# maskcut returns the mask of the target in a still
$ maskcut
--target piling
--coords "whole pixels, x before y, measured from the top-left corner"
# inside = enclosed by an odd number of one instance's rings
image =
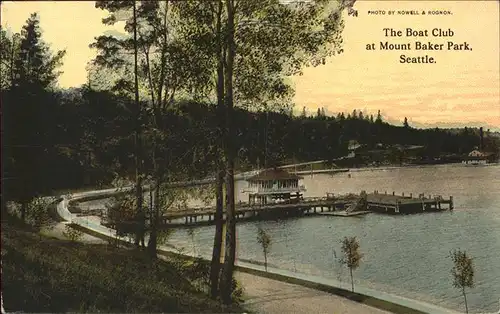
[[[449,209],[452,210],[454,209],[453,196],[450,196],[450,198]]]

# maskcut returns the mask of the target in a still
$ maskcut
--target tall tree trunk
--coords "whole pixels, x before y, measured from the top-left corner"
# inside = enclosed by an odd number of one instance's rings
[[[353,275],[352,268],[349,268],[350,270],[351,283],[352,287],[352,292],[354,292],[354,288]]]
[[[6,313],[3,306],[3,294],[0,290],[0,299],[1,313]],[[2,270],[3,268],[1,260],[0,261],[0,275],[1,277],[3,272]]]
[[[6,191],[2,192],[0,199],[1,205],[1,217],[6,217],[8,213],[7,208],[6,201],[6,197],[5,192]]]
[[[227,47],[227,51],[225,67],[225,96],[226,118],[225,146],[226,164],[226,195],[227,199],[226,204],[226,248],[224,262],[223,272],[221,280],[221,292],[222,300],[226,305],[231,303],[232,282],[236,252],[236,231],[235,208],[234,173],[235,150],[233,129],[232,124],[233,110],[233,67],[235,55],[235,49],[234,34],[235,30],[234,15],[234,0],[226,0],[227,18],[227,25],[228,33],[226,41]]]
[[[22,222],[25,222],[26,218],[26,216],[28,208],[28,203],[27,201],[23,201],[21,205],[21,218]]]
[[[220,269],[221,251],[222,247],[223,227],[223,193],[224,171],[220,170],[218,174],[216,192],[216,212],[214,217],[216,230],[215,231],[213,251],[211,265],[210,281],[211,289],[211,296],[214,300],[218,295],[218,289]]]
[[[462,291],[464,298],[466,310],[466,313],[468,314],[468,307],[466,295],[465,291],[465,287],[462,287]]]
[[[267,273],[267,251],[264,251],[265,266],[265,270]]]
[[[214,237],[214,244],[211,265],[210,283],[211,285],[211,297],[214,299],[219,295],[219,286],[220,264],[222,249],[223,225],[223,209],[224,205],[223,188],[225,172],[222,168],[222,162],[220,162],[216,190],[216,211],[214,219],[216,225],[216,229]],[[217,46],[217,58],[218,62],[217,71],[217,81],[216,85],[217,91],[217,103],[216,114],[218,119],[219,135],[217,142],[223,145],[224,135],[225,121],[224,117],[225,113],[224,98],[224,56],[222,46],[221,29],[222,25],[221,24],[223,5],[222,1],[219,0],[218,3],[216,28]],[[223,159],[219,152],[222,151],[218,149],[217,151],[221,160]]]
[[[148,253],[151,259],[156,259],[157,255],[157,237],[159,217],[159,206],[160,182],[158,177],[155,183],[154,194],[153,200],[154,198],[154,204],[153,211],[150,216],[150,234],[148,242]]]
[[[134,36],[134,72],[135,106],[136,110],[135,114],[136,121],[134,138],[135,146],[135,177],[136,211],[138,226],[135,239],[135,245],[139,246],[141,241],[144,246],[144,229],[145,219],[142,206],[143,200],[142,177],[141,169],[142,167],[142,153],[140,135],[141,131],[140,116],[141,111],[139,101],[138,76],[138,55],[137,32],[136,3],[136,1],[134,0],[133,5]]]
[[[14,78],[14,68],[15,50],[15,43],[16,37],[15,34],[12,38],[11,56],[10,73],[11,85],[11,89],[13,88],[15,79]]]

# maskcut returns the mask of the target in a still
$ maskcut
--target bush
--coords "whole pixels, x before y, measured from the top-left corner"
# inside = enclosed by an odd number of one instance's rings
[[[232,294],[231,296],[234,303],[239,304],[243,302],[244,301],[243,296],[243,291],[244,293],[243,287],[239,281],[237,281],[233,276],[232,283]]]
[[[70,241],[75,242],[79,241],[82,237],[83,235],[82,231],[81,231],[76,228],[78,226],[74,224],[66,224],[65,227],[65,231],[63,231],[63,236],[64,236],[70,240]]]

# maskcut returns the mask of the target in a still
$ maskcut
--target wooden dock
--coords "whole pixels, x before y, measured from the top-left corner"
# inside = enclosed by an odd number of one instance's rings
[[[359,208],[360,196],[353,195],[338,197],[334,197],[329,192],[325,198],[307,198],[297,203],[277,203],[262,205],[251,205],[244,203],[236,204],[236,220],[266,220],[282,218],[316,215],[343,217],[359,216],[374,212],[389,214],[404,214],[453,210],[453,197],[446,199],[440,196],[433,196],[421,194],[414,198],[412,194],[406,194],[397,195],[393,192],[391,193],[375,191],[367,195],[366,208]],[[216,210],[215,207],[205,207],[166,212],[161,218],[160,225],[164,228],[214,224]],[[225,212],[222,217],[225,221]]]
[[[306,200],[296,203],[285,203],[261,205],[236,204],[236,220],[249,220],[256,219],[261,220],[281,218],[301,216],[316,215],[321,213],[339,211],[346,209],[351,203],[357,200],[354,198],[336,199],[320,198],[316,198],[311,200]],[[173,226],[197,224],[212,224],[215,216],[215,207],[206,207],[208,208],[190,209],[167,213],[161,217],[161,224],[165,226]],[[225,212],[222,217],[225,219]]]
[[[421,194],[414,198],[413,193],[397,195],[395,192],[389,193],[385,192],[381,194],[378,190],[373,193],[367,195],[367,210],[372,211],[398,214],[407,213],[413,213],[433,211],[453,210],[453,198],[451,195],[448,200],[439,195],[434,196]]]

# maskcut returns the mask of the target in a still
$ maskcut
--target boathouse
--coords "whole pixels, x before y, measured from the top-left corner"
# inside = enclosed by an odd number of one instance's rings
[[[304,185],[299,185],[299,181],[302,177],[290,173],[282,169],[274,168],[276,169],[271,169],[265,170],[247,179],[248,187],[242,191],[249,194],[249,204],[257,204],[262,205],[267,204],[298,201],[302,198],[302,194],[305,190]]]
[[[461,162],[464,164],[470,165],[469,164],[475,165],[482,164],[486,164],[488,161],[489,154],[482,152],[478,150],[473,150],[473,151],[469,153],[467,157]]]

